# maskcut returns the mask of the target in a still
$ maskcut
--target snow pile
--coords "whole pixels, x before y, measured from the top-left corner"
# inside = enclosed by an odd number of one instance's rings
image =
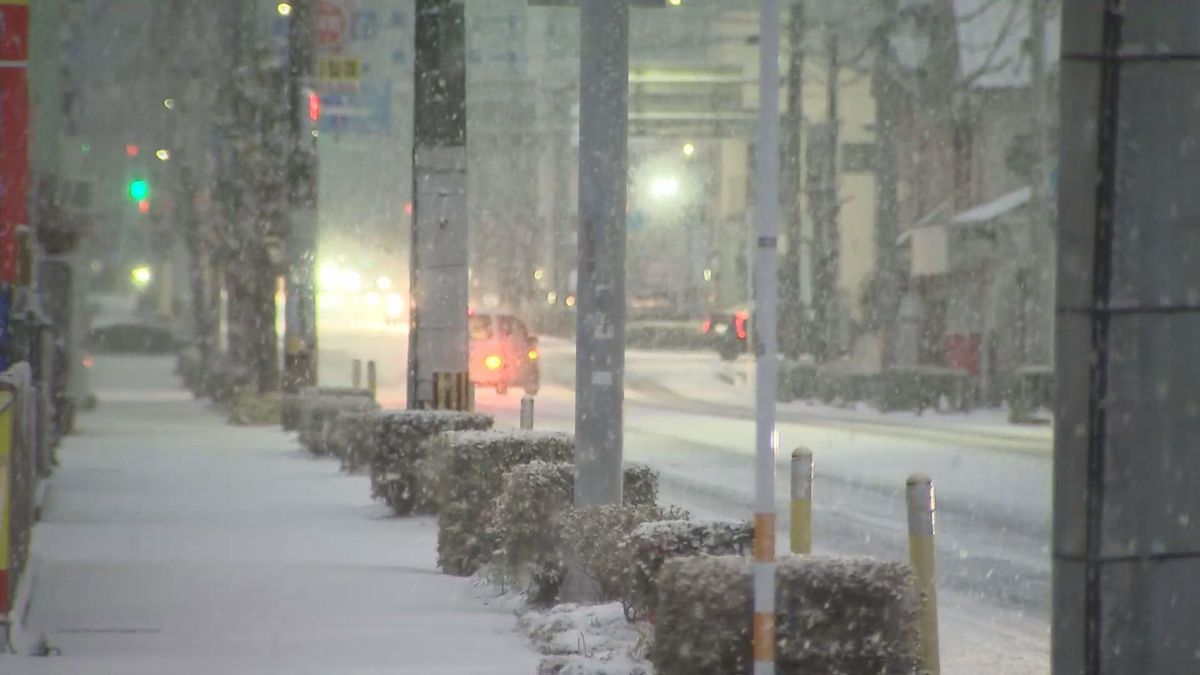
[[[369,458],[372,496],[384,501],[399,515],[427,512],[434,510],[433,486],[421,480],[420,467],[427,441],[438,434],[447,431],[484,430],[492,428],[493,420],[489,415],[466,412],[443,410],[403,410],[379,412],[375,424],[374,454]]]
[[[794,556],[780,560],[777,575],[777,669],[781,675],[824,673],[831,675],[912,674],[915,668],[916,641],[914,616],[918,600],[906,565],[861,558]],[[653,657],[659,675],[693,675],[697,673],[748,674],[751,669],[751,635],[752,604],[751,561],[742,557],[690,557],[667,561],[659,578],[659,610]]]
[[[515,467],[505,474],[501,491],[495,502],[490,537],[497,545],[497,554],[493,561],[505,584],[513,584],[525,591],[531,603],[543,605],[555,602],[563,570],[559,516],[574,504],[574,464],[534,461]],[[629,465],[624,468],[624,496],[626,505],[653,506],[657,501],[658,475],[653,469],[639,465]]]
[[[538,669],[538,675],[649,675],[653,672],[646,660],[651,640],[652,627],[644,623],[631,623],[626,620],[622,606],[618,602],[601,605],[584,605],[564,604],[544,611],[532,610],[523,613],[518,622],[519,628],[530,637],[541,652],[546,655]]]
[[[574,438],[564,433],[532,431],[459,431],[443,433],[431,440],[423,458],[421,476],[437,477],[437,483],[433,488],[437,502],[438,524],[438,564],[443,571],[458,575],[470,575],[491,559],[496,544],[488,527],[494,518],[495,501],[501,492],[503,475],[516,467],[537,460],[554,463],[571,461],[574,453]]]

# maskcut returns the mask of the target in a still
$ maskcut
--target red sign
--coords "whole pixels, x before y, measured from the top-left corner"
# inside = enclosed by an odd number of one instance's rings
[[[0,102],[0,281],[11,283],[16,280],[19,267],[16,231],[17,227],[28,224],[28,127],[29,111],[27,81],[29,10],[27,2],[14,2],[0,0]],[[7,604],[7,598],[0,597],[0,603]]]
[[[333,51],[339,50],[341,48],[348,25],[346,9],[340,0],[323,0],[318,4],[317,13],[317,41],[319,49]]]

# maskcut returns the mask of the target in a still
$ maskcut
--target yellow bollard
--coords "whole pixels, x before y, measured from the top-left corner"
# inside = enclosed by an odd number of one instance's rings
[[[351,372],[352,387],[357,388],[361,387],[362,383],[362,361],[359,359],[353,359],[352,362],[352,374]]]
[[[918,617],[920,672],[924,675],[940,675],[935,554],[935,518],[936,508],[933,484],[929,477],[921,474],[913,474],[908,478],[906,492],[908,520],[910,562],[920,598]]]
[[[797,448],[792,452],[791,465],[791,510],[790,537],[791,553],[798,555],[806,555],[811,553],[812,541],[812,494],[813,472],[813,453],[805,448]]]

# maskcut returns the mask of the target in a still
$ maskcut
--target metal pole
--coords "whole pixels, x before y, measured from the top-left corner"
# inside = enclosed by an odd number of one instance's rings
[[[775,426],[777,374],[777,242],[779,227],[779,0],[760,0],[759,104],[756,161],[756,195],[755,324],[754,336],[756,359],[756,501],[754,559],[754,607],[753,640],[754,675],[773,675],[775,671],[775,466],[777,439]]]
[[[414,78],[413,208],[410,254],[410,317],[408,391],[407,405],[411,410],[436,406],[435,373],[466,380],[468,371],[468,235],[467,208],[465,14],[462,0],[418,0],[416,4]],[[468,396],[455,397],[455,409],[466,410],[469,406]]]
[[[1200,602],[1200,527],[1197,523],[1200,468],[1198,460],[1200,372],[1200,266],[1196,266],[1200,204],[1195,186],[1200,157],[1192,148],[1200,121],[1191,75],[1200,63],[1200,4],[1106,1],[1102,3],[1067,2],[1063,7],[1062,69],[1056,355],[1057,388],[1054,469],[1052,666],[1055,675],[1164,675],[1196,672],[1200,627],[1195,615]]]
[[[317,250],[318,228],[318,159],[315,134],[317,123],[309,98],[315,95],[315,52],[316,0],[293,0],[288,32],[289,61],[287,82],[291,145],[288,156],[289,229],[286,243],[287,271],[285,282],[285,352],[283,362],[282,390],[293,393],[317,383],[318,339],[316,321],[316,293],[314,269]]]
[[[792,0],[788,23],[789,61],[787,77],[785,126],[782,165],[784,185],[780,192],[780,197],[786,217],[786,247],[783,257],[783,269],[780,276],[780,330],[784,338],[781,348],[786,355],[792,358],[799,358],[803,347],[804,311],[803,288],[808,284],[802,275],[804,239],[802,191],[802,138],[804,122],[803,105],[803,49],[805,0]]]
[[[793,451],[791,461],[791,512],[790,535],[791,553],[799,555],[811,554],[812,542],[812,517],[813,455],[811,451],[805,448],[798,448]]]
[[[531,430],[534,426],[534,409],[535,401],[532,396],[526,395],[521,399],[520,426],[521,429]]]
[[[362,387],[363,364],[361,359],[352,359],[351,366],[351,383],[352,387],[357,388]]]
[[[366,383],[367,389],[371,392],[374,397],[378,390],[377,368],[375,360],[368,360],[366,367]]]
[[[917,587],[920,602],[918,611],[919,663],[922,675],[936,675],[940,672],[938,630],[935,552],[935,516],[936,508],[933,484],[929,476],[914,474],[908,478],[906,485],[910,563]]]
[[[622,502],[623,396],[625,315],[625,293],[629,0],[581,0],[580,135],[576,395],[576,503],[580,506]]]

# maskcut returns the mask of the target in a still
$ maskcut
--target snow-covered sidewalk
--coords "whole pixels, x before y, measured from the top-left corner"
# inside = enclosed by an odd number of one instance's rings
[[[181,390],[172,375],[169,358],[98,357],[92,379],[102,405],[81,418],[79,433],[65,442],[35,539],[35,581],[25,637],[43,635],[62,655],[45,658],[0,656],[0,672],[66,674],[360,673],[532,675],[539,657],[515,631],[513,615],[484,607],[471,581],[440,575],[435,568],[436,526],[430,519],[394,519],[385,507],[371,502],[366,478],[340,475],[336,463],[311,459],[281,430],[228,427],[219,415]]]

